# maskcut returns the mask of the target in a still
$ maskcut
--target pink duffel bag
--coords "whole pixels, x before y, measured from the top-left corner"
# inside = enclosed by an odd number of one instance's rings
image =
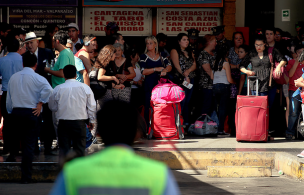
[[[169,80],[164,78],[162,78],[158,81],[160,82],[153,88],[151,97],[151,101],[155,102],[156,103],[164,103],[162,104],[169,103],[177,103],[182,101],[185,97],[185,91],[180,87]]]

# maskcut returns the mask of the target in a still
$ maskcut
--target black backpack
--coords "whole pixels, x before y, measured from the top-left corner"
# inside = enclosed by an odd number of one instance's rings
[[[105,94],[107,90],[107,84],[101,81],[98,81],[97,76],[98,78],[98,74],[99,68],[93,68],[89,74],[90,83],[90,87],[94,94],[95,101],[103,97]]]

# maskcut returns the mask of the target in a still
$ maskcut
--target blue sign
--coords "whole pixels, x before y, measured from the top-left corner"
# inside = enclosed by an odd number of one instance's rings
[[[173,0],[167,1],[169,0],[83,0],[83,6],[102,6],[117,7],[131,7],[129,6],[136,7],[222,7],[223,5],[223,0]]]

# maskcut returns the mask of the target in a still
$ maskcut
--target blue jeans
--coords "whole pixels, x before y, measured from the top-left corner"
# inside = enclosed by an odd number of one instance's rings
[[[93,137],[92,134],[87,125],[86,126],[86,141],[90,141],[92,138]]]
[[[298,100],[294,98],[292,98],[292,96],[295,91],[293,91],[289,90],[289,100],[290,98],[289,106],[290,104],[289,112],[288,127],[286,131],[286,135],[287,134],[295,135],[297,125],[297,121],[300,113],[301,111],[301,101]]]
[[[230,94],[230,89],[229,84],[225,84],[219,83],[220,84],[215,84],[213,87],[213,95],[215,99],[215,109],[217,112],[218,117],[219,119],[219,123],[218,132],[223,132],[224,130],[224,125],[227,113],[227,107]]]
[[[269,91],[263,92],[259,92],[258,95],[261,96],[268,96],[268,101],[269,107],[270,109],[273,105],[275,99],[276,91],[277,88],[276,87],[272,87]],[[256,91],[253,91],[252,89],[251,93],[252,91],[252,95],[256,95]]]
[[[193,87],[190,89],[189,89],[185,87],[183,87],[183,88],[185,92],[185,97],[183,101],[182,100],[180,104],[181,106],[182,114],[184,121],[184,123],[185,125],[189,123],[189,102],[190,102],[193,91]],[[194,83],[194,79],[190,79],[190,83],[192,84]]]

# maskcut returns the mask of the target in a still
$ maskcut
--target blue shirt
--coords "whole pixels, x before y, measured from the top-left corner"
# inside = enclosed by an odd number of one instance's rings
[[[8,82],[13,74],[22,70],[23,69],[23,65],[22,56],[19,54],[15,52],[11,52],[7,54],[8,55],[0,59],[0,76],[2,76],[2,91],[7,91]]]
[[[53,90],[48,81],[43,77],[36,73],[33,69],[28,67],[24,67],[23,70],[16,73],[12,76],[8,84],[8,90],[7,94],[6,105],[8,113],[12,112],[13,108],[36,108],[39,102],[46,103],[48,102]]]
[[[77,72],[76,80],[82,83],[84,83],[83,76],[84,75],[79,72],[85,70],[84,64],[83,63],[81,59],[75,56],[74,55],[75,62],[75,66],[77,70],[76,74]]]
[[[166,68],[167,66],[171,65],[169,60],[167,58],[165,53],[161,52],[161,56],[157,59],[153,59],[148,56],[147,54],[143,54],[140,56],[140,60],[139,64],[141,68],[141,72],[143,72],[145,68],[146,69],[151,69],[155,68],[160,67]],[[144,87],[145,91],[151,93],[153,88],[158,84],[158,80],[160,79],[160,72],[153,72],[152,74],[148,75],[145,76],[145,83]]]

